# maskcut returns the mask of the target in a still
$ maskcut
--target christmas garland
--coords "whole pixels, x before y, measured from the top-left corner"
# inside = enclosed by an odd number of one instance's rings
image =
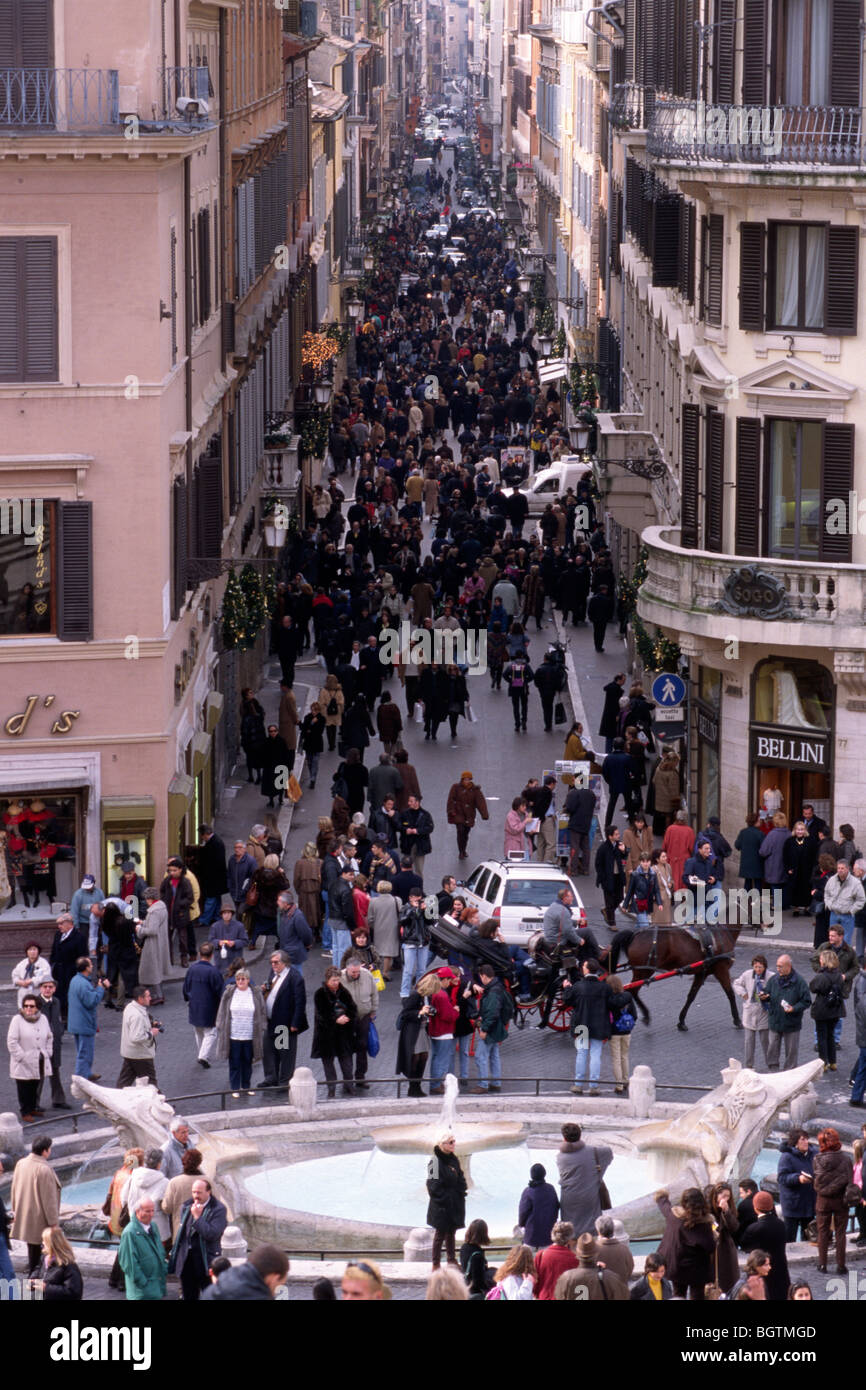
[[[304,420],[300,431],[301,448],[305,454],[320,458],[324,457],[327,449],[329,434],[330,415],[328,410],[323,408],[317,408],[309,413]]]
[[[681,658],[681,651],[678,644],[669,640],[656,627],[655,634],[651,635],[636,611],[638,595],[647,573],[648,553],[646,547],[641,547],[631,579],[621,578],[619,585],[619,596],[623,611],[628,619],[634,635],[636,650],[645,669],[652,671],[669,671],[678,669]]]

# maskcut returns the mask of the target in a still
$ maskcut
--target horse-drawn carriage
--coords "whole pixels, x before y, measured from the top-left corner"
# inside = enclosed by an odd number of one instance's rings
[[[492,941],[463,932],[451,918],[439,917],[435,924],[431,923],[431,950],[452,967],[474,971],[487,962],[496,969],[513,998],[515,1027],[522,1028],[534,1022],[541,1027],[546,1001],[551,998],[546,1025],[558,1033],[568,1031],[570,1008],[564,1004],[562,995],[570,983],[567,970],[567,959],[559,961],[545,953],[542,932],[535,933],[528,942],[530,995],[529,999],[518,997],[517,967],[509,955],[507,966],[505,953],[509,950],[500,942]]]

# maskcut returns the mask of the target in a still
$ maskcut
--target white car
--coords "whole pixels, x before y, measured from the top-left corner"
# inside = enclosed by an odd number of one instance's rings
[[[457,147],[457,136],[453,134],[448,134],[445,139],[444,145],[446,149],[453,149]]]
[[[529,938],[540,929],[545,909],[554,901],[559,890],[568,886],[574,895],[572,914],[577,927],[587,927],[586,911],[574,882],[559,866],[536,863],[535,861],[485,861],[474,869],[459,892],[466,898],[468,906],[478,908],[482,922],[494,917],[499,923],[502,936],[506,944],[526,947]]]
[[[442,221],[427,229],[424,233],[425,240],[444,240],[448,235],[450,231],[450,227],[449,223]]]

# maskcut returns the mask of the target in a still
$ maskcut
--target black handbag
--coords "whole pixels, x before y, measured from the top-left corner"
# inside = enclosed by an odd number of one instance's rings
[[[554,722],[557,726],[567,723],[567,715],[564,702],[560,700],[555,703],[554,710]]]

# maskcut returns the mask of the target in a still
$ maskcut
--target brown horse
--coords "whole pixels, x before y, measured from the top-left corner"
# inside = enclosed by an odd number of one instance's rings
[[[694,969],[690,991],[678,1018],[677,1029],[687,1031],[685,1020],[688,1011],[704,982],[712,975],[718,980],[728,999],[735,1028],[742,1028],[730,979],[730,966],[740,926],[707,928],[713,945],[705,953],[695,937],[682,927],[662,926],[657,929],[657,941],[653,948],[654,929],[642,929],[634,932],[627,946],[627,960],[632,972],[632,983],[642,985],[657,972],[698,965],[706,957],[714,958],[706,967]],[[616,970],[620,948],[627,943],[613,939],[608,967],[612,973]],[[640,987],[631,991],[646,1023],[650,1023],[650,1014],[640,994]]]

